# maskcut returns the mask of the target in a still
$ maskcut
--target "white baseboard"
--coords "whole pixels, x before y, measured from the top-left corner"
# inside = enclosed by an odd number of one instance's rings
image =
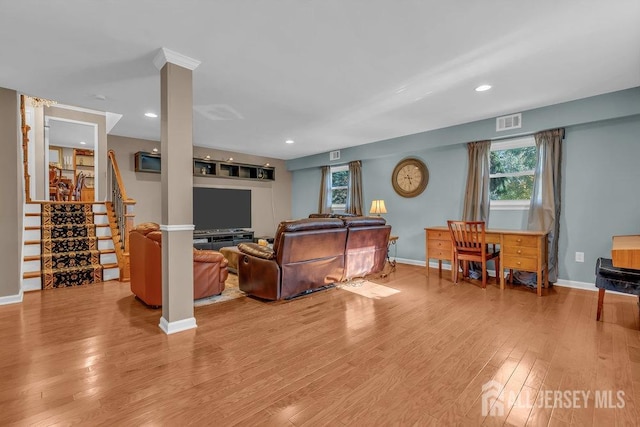
[[[159,325],[160,329],[164,331],[167,335],[180,332],[191,329],[196,328],[197,326],[195,317],[188,318],[173,322],[169,322],[163,317],[161,317]]]
[[[422,266],[424,267],[425,265],[425,261],[416,260],[401,258],[395,258],[395,260],[399,263],[407,264],[411,265]]]
[[[566,287],[570,288],[586,290],[595,292],[599,289],[596,287],[594,282],[585,282],[575,281],[564,279],[558,279],[554,286]],[[405,264],[421,266],[425,266],[425,261],[408,259],[402,258],[397,258],[397,262]],[[429,264],[430,268],[438,268],[438,261],[430,261]],[[442,268],[444,270],[451,270],[451,265],[447,263],[443,263]],[[635,297],[635,295],[612,291],[606,291],[611,292],[621,295],[631,296]],[[495,274],[494,270],[487,270],[491,273]]]
[[[593,291],[597,291],[599,289],[596,288],[594,283],[591,283],[575,281],[562,279],[558,279],[554,285],[557,286]]]
[[[573,281],[561,279],[557,279],[559,280],[555,283],[555,286],[567,287],[570,288],[586,290],[594,292],[600,290],[595,285],[595,283]],[[619,292],[615,291],[607,290],[608,293],[613,293],[619,295],[627,296],[636,298],[636,295]]]
[[[4,305],[20,303],[23,301],[23,293],[21,289],[20,292],[16,295],[12,295],[8,296],[0,297],[0,305]]]

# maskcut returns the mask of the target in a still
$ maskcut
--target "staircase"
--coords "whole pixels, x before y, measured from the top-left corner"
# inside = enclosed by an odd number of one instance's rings
[[[105,204],[68,203],[43,202],[25,204],[23,262],[23,291],[46,289],[57,287],[74,286],[102,281],[119,280],[120,274]],[[59,213],[64,210],[72,210],[86,212],[63,213]]]

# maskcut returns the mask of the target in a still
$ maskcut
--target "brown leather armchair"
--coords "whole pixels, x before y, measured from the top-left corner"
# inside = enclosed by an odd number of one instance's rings
[[[347,231],[342,220],[335,218],[309,218],[298,220],[281,222],[276,232],[273,249],[249,243],[241,243],[239,247],[241,254],[238,267],[240,289],[248,294],[264,299],[275,300],[290,298],[305,292],[320,288],[341,280],[344,270],[344,253]]]
[[[161,240],[162,234],[159,230],[159,225],[155,223],[143,223],[135,227],[130,234],[130,268],[131,274],[130,285],[132,293],[149,306],[158,307],[162,306],[162,268],[161,264],[162,256]],[[193,249],[194,264],[194,299],[198,299],[219,294],[224,290],[226,280],[228,276],[227,261],[220,252],[209,250],[199,250]]]

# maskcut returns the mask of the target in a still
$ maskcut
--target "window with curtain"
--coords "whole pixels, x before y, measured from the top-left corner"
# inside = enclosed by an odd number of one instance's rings
[[[536,162],[536,156],[535,137],[531,136],[491,142],[490,155],[490,209],[528,209],[533,191]]]
[[[349,173],[349,169],[348,165],[341,165],[337,166],[332,166],[330,170],[331,176],[331,212],[340,212],[345,210],[348,193]]]

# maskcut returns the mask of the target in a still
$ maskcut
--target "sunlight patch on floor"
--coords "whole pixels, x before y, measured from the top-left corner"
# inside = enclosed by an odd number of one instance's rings
[[[355,279],[353,280],[336,285],[337,288],[351,292],[372,299],[379,299],[394,295],[400,292],[399,290],[375,283],[362,279]]]

